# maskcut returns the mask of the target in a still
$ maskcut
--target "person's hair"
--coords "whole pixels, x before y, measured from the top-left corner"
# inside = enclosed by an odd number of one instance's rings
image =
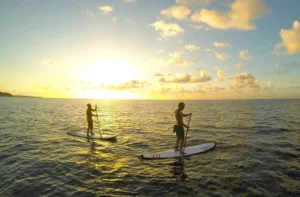
[[[184,107],[185,105],[185,103],[181,102],[178,104],[178,109],[180,107]]]
[[[89,103],[88,102],[87,107],[91,107],[91,104]]]

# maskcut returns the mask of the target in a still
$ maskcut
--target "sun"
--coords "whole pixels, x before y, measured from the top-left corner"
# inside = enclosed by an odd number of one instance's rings
[[[105,60],[101,59],[96,61],[92,64],[82,66],[78,74],[80,79],[84,85],[84,87],[76,93],[78,98],[91,98],[95,99],[99,98],[104,99],[134,99],[138,98],[137,93],[134,93],[129,90],[118,91],[112,90],[108,90],[102,87],[110,85],[118,86],[123,83],[133,80],[137,78],[137,73],[132,65],[129,64],[124,61],[114,60]]]
[[[127,63],[123,61],[103,60],[98,60],[93,64],[84,66],[84,69],[81,71],[80,76],[81,79],[88,81],[94,84],[98,84],[103,83],[106,85],[117,85],[123,82],[127,81],[132,80],[136,77],[136,73],[132,66],[131,66]]]

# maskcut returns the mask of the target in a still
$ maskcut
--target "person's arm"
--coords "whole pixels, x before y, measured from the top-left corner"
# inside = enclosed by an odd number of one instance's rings
[[[192,113],[188,113],[190,114],[182,114],[184,118],[185,117],[192,115]]]
[[[95,109],[91,109],[91,111],[97,111],[97,106],[95,106]]]
[[[189,126],[183,123],[183,126],[187,128],[189,127]]]

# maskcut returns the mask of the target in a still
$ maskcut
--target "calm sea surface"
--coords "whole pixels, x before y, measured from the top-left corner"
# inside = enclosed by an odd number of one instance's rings
[[[22,98],[0,98],[0,197],[15,196],[175,196],[284,196],[300,196],[300,100],[245,100],[211,101],[186,101],[185,113],[193,112],[187,140],[188,146],[209,142],[217,142],[216,148],[206,153],[193,156],[180,167],[174,159],[160,160],[139,160],[138,155],[165,150],[174,147],[176,137],[172,132],[174,121],[173,113],[177,106],[178,101],[124,101],[57,99]],[[120,134],[115,142],[84,139],[67,135],[69,131],[84,132],[87,126],[85,112],[88,101],[93,105],[98,105],[99,111],[100,130],[108,134]],[[98,132],[96,124],[95,132]]]

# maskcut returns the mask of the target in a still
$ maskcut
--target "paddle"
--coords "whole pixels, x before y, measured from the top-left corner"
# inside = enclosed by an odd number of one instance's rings
[[[102,137],[99,126],[99,122],[98,117],[97,110],[96,108],[96,113],[97,121],[98,129],[100,136],[101,139]],[[97,109],[97,106],[96,107]]]
[[[184,152],[186,145],[186,141],[189,129],[190,122],[191,118],[191,114],[190,114],[188,122],[188,126],[185,138],[183,150],[182,153],[183,151],[182,158],[184,157]]]

